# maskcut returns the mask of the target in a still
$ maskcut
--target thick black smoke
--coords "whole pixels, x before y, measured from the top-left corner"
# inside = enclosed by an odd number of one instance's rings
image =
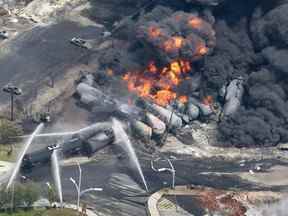
[[[288,135],[287,121],[288,113],[287,104],[285,101],[286,95],[283,89],[280,85],[276,84],[277,80],[273,72],[263,68],[261,71],[253,72],[249,77],[247,85],[247,91],[245,95],[245,104],[233,116],[229,117],[219,124],[219,131],[222,137],[228,139],[224,144],[230,145],[231,144],[238,147],[247,146],[257,146],[262,145],[266,146],[277,145],[278,143],[287,141]]]
[[[254,5],[250,3],[250,7],[245,5],[245,0],[242,4],[243,8],[247,7],[246,12],[238,13],[238,17],[234,15],[228,18],[224,17],[220,20],[216,18],[217,46],[213,55],[207,58],[204,72],[207,81],[206,85],[210,91],[221,88],[221,86],[225,85],[232,79],[241,76],[246,80],[242,106],[239,109],[234,115],[224,118],[219,125],[219,144],[239,146],[273,146],[288,141],[288,104],[287,100],[288,64],[288,19],[287,17],[288,5],[285,1],[254,1]],[[235,10],[240,9],[235,5]],[[234,8],[230,9],[232,14]]]
[[[203,42],[211,51],[197,65],[194,69],[202,68],[200,79],[202,83],[197,87],[203,95],[211,95],[218,99],[220,89],[239,77],[244,80],[244,92],[241,105],[235,114],[223,117],[218,128],[218,144],[232,146],[274,146],[279,143],[288,141],[288,103],[287,99],[288,91],[288,20],[287,16],[288,6],[288,0],[226,0],[224,1],[217,1],[218,5],[206,9],[206,5],[202,3],[203,10],[196,11],[174,12],[180,8],[157,6],[151,11],[145,11],[139,16],[138,21],[132,21],[121,31],[121,38],[130,48],[121,49],[117,44],[106,52],[100,59],[101,63],[116,71],[123,71],[134,63],[136,67],[144,67],[149,60],[153,59],[167,62],[180,56],[193,60],[195,53],[195,42],[189,42],[189,36]],[[188,40],[188,44],[175,52],[168,53],[162,52],[160,47],[163,41],[175,36],[180,36]],[[188,16],[193,16],[203,18],[204,28],[199,31],[187,28],[185,21]],[[160,28],[164,36],[158,40],[150,40],[147,33],[150,26]],[[216,43],[212,29],[216,34]],[[194,4],[196,0],[186,5]],[[120,40],[118,44],[123,44]]]
[[[201,58],[214,48],[216,42],[215,33],[211,24],[195,14],[182,12],[168,13],[169,9],[158,7],[138,22],[137,39],[147,44],[148,47],[156,52],[163,62],[169,62],[181,58],[191,61],[196,60]]]

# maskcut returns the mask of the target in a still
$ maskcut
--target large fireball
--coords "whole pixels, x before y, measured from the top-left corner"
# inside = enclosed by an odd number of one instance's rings
[[[146,22],[144,21],[140,22],[138,27],[137,38],[160,54],[158,55],[163,58],[164,62],[170,62],[179,59],[187,59],[192,62],[192,61],[200,59],[208,53],[214,48],[216,41],[215,33],[211,25],[203,19],[192,14],[181,12],[176,12],[169,17],[156,21],[152,21],[150,20]]]

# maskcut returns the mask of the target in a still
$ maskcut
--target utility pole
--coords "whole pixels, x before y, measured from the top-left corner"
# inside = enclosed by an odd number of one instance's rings
[[[155,168],[154,163],[159,161],[161,160],[160,156],[159,158],[154,159],[156,160],[151,160],[151,167],[153,171],[158,172],[170,172],[172,176],[172,180],[171,187],[173,190],[175,187],[175,176],[176,172],[175,168],[172,163],[170,159],[165,157],[164,160],[165,161],[167,161],[170,167],[171,168]]]
[[[10,120],[13,121],[14,119],[14,96],[18,96],[22,95],[22,90],[19,88],[10,84],[9,84],[4,87],[3,87],[2,91],[6,93],[10,94]]]
[[[90,192],[97,191],[95,192],[99,191],[103,191],[103,189],[101,188],[89,188],[81,191],[82,177],[82,170],[79,162],[76,162],[78,167],[79,172],[78,181],[78,185],[77,182],[71,177],[70,176],[70,180],[74,185],[76,189],[77,195],[77,210],[80,211],[80,199],[83,194]]]

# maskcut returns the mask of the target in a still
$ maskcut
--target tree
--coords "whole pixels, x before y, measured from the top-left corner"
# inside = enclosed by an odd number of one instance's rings
[[[50,203],[53,203],[57,201],[56,188],[54,186],[49,184],[47,192],[48,199]]]
[[[34,183],[29,183],[25,184],[22,184],[16,185],[15,190],[15,204],[16,208],[18,206],[31,207],[33,203],[39,199],[40,195],[40,190],[39,186]]]
[[[24,207],[28,208],[32,207],[33,203],[37,201],[39,199],[40,195],[40,188],[37,184],[30,182],[32,183],[22,184],[15,184],[13,191],[12,189],[7,191],[6,188],[4,188],[0,189],[0,208],[2,208],[6,209],[10,208],[15,210],[20,207],[22,208]],[[12,199],[13,196],[13,201]]]
[[[0,143],[5,144],[10,144],[11,142],[11,138],[16,138],[14,137],[21,136],[23,133],[22,128],[14,122],[10,121],[6,119],[2,118],[1,120],[0,118]]]
[[[9,194],[5,188],[3,187],[4,188],[0,188],[0,208],[1,210],[6,209],[9,207],[10,199],[11,201],[11,196],[9,196]]]

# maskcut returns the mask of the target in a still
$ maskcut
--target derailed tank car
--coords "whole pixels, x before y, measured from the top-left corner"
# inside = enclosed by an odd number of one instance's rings
[[[59,148],[64,156],[68,157],[76,153],[82,153],[86,154],[90,156],[97,151],[112,143],[114,139],[113,133],[110,126],[104,123],[98,123],[88,128],[80,130],[79,132],[68,139],[63,141],[63,142],[58,144],[46,146],[41,147],[26,154],[23,159],[22,168],[25,171],[30,171],[33,167],[45,163],[49,163],[51,155],[54,149]]]
[[[82,149],[82,141],[78,138],[72,138],[58,145],[53,145],[44,147],[40,149],[27,153],[24,157],[22,165],[22,169],[25,171],[28,171],[34,167],[40,164],[47,163],[49,162],[54,148],[57,146],[62,149],[62,153],[66,155],[70,154],[70,155],[76,151]]]

